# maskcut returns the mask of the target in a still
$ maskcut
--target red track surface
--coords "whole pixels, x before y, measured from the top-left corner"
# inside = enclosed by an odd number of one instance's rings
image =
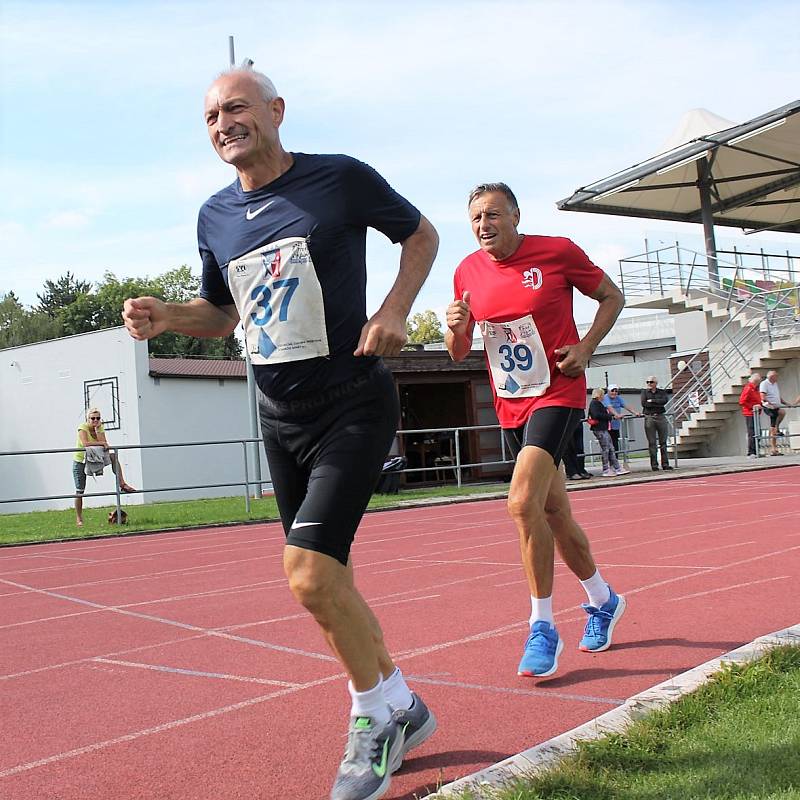
[[[0,796],[6,800],[133,800],[325,799],[343,748],[348,702],[344,678],[309,617],[293,603],[281,571],[282,533],[276,524],[0,550]],[[800,570],[800,468],[792,468],[605,488],[571,494],[576,517],[587,528],[602,572],[629,601],[611,651],[592,655],[576,650],[584,619],[582,589],[560,564],[554,597],[559,628],[566,645],[557,675],[538,681],[515,676],[530,607],[514,534],[502,500],[373,513],[365,519],[354,549],[358,585],[382,621],[389,645],[410,682],[437,713],[440,730],[423,746],[410,754],[386,798],[412,798],[600,715],[635,693],[764,634],[800,622],[796,593]]]

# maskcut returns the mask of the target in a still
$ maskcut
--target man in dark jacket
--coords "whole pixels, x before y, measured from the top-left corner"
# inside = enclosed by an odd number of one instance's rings
[[[641,391],[641,401],[644,418],[645,433],[647,438],[650,457],[651,467],[654,471],[659,471],[657,451],[660,448],[661,464],[661,469],[668,471],[674,469],[669,463],[669,458],[667,450],[668,425],[665,413],[665,407],[669,399],[669,395],[666,390],[658,388],[658,379],[652,375],[646,379],[646,388]]]

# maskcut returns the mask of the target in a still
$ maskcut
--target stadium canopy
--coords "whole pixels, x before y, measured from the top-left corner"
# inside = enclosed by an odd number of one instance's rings
[[[702,109],[689,112],[669,141],[665,152],[613,175],[578,189],[568,198],[556,203],[559,209],[703,224],[709,265],[716,267],[715,225],[738,227],[750,234],[767,230],[800,233],[800,103],[799,99],[737,126]]]

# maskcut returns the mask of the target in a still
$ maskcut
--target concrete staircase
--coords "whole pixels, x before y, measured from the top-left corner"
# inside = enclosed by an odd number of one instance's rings
[[[745,303],[731,302],[725,291],[707,286],[703,288],[680,289],[674,286],[660,294],[652,294],[631,298],[627,306],[634,308],[667,310],[671,314],[701,311],[711,318],[725,320],[721,329],[726,336],[710,340],[703,349],[708,355],[708,365],[700,368],[700,374],[673,396],[668,411],[672,410],[676,421],[675,446],[681,455],[694,455],[726,425],[731,415],[740,413],[738,398],[750,374],[755,370],[764,374],[770,369],[780,369],[791,359],[800,358],[800,325],[791,308],[771,309],[759,295]]]
[[[800,358],[800,336],[795,336],[774,343],[772,348],[765,347],[762,351],[751,354],[749,368],[743,368],[722,385],[714,386],[714,400],[701,404],[687,418],[682,421],[676,431],[676,445],[679,455],[693,455],[721,430],[732,414],[740,414],[738,402],[739,396],[752,371],[758,371],[764,374],[770,369],[778,369],[783,366],[790,360]]]

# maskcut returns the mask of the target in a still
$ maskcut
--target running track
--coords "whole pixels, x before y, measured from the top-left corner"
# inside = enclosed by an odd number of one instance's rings
[[[235,800],[324,800],[342,752],[348,704],[344,679],[312,622],[294,605],[281,573],[282,534],[276,524],[0,549],[0,796],[5,800]],[[540,682],[515,676],[529,605],[512,526],[499,500],[392,511],[367,515],[354,548],[358,584],[383,623],[388,644],[408,678],[439,716],[439,732],[408,758],[386,797],[411,799],[594,718],[635,693],[764,634],[799,622],[797,587],[800,576],[800,466],[779,469],[603,488],[571,494],[577,519],[587,528],[604,575],[628,597],[629,607],[610,652],[592,655],[576,651],[584,619],[580,586],[558,565],[555,602],[559,627],[566,644],[558,674]]]

